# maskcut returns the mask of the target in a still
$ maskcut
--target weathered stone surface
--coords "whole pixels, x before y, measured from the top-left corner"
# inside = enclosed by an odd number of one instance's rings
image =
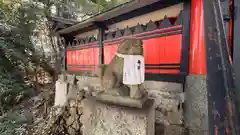
[[[170,97],[178,100],[182,100],[183,93],[183,85],[180,83],[161,82],[159,82],[161,81],[145,81],[143,85],[147,92],[152,91],[150,92],[154,91],[154,99],[156,96],[157,100],[156,105],[163,103],[165,104],[166,101],[162,101],[162,100],[167,99],[169,99],[165,97]],[[99,78],[95,77],[79,76],[77,76],[79,88],[89,87],[93,89],[95,91],[91,93],[93,93],[96,91],[101,91],[100,86]],[[160,103],[157,103],[158,102]]]
[[[157,81],[145,81],[144,83],[144,87],[145,89],[156,90],[162,91],[175,92],[182,92],[183,90],[183,85],[180,83],[165,82]]]
[[[83,133],[84,127],[84,125],[82,125],[80,129],[80,132]]]
[[[157,109],[164,110],[164,114],[166,112],[163,117],[156,117],[156,122],[161,122],[165,124],[167,123],[170,124],[177,124],[182,121],[182,117],[181,119],[180,116],[176,117],[174,116],[179,115],[181,115],[177,113],[179,112],[178,108],[182,101],[183,92],[183,88],[182,84],[177,83],[173,83],[156,81],[145,81],[144,84],[144,88],[145,88],[147,92],[148,90],[149,98],[155,99],[156,107]],[[77,81],[77,102],[74,101],[69,104],[72,106],[76,106],[78,114],[78,115],[82,115],[84,106],[85,105],[81,104],[81,100],[87,97],[92,96],[96,96],[101,90],[99,78],[95,77],[81,76],[77,76],[78,82]],[[76,93],[75,91],[73,92],[69,89],[69,93],[72,93],[73,96],[76,96],[74,93]],[[82,118],[80,116],[79,120]],[[74,89],[73,87],[70,89]],[[83,128],[83,126],[80,127]],[[72,99],[74,98],[69,98]],[[174,112],[176,113],[171,113]]]
[[[67,126],[71,126],[74,122],[75,121],[75,117],[74,116],[70,116],[66,121]]]
[[[155,108],[154,101],[152,100],[148,100],[142,109],[136,108],[127,107],[112,105],[107,104],[99,102],[94,98],[90,98],[85,101],[84,102],[83,124],[84,126],[83,131],[83,135],[154,135],[155,129],[154,131],[155,123]]]
[[[78,114],[81,115],[83,114],[83,108],[82,107],[78,107]]]
[[[80,121],[80,119],[82,115],[78,113],[80,112],[76,111],[78,110],[78,107],[69,107],[69,113],[68,111],[69,115],[66,117],[64,117],[64,118],[66,122],[65,128],[66,128],[68,133],[71,135],[76,135],[80,133],[80,131],[82,124]]]
[[[191,129],[188,131],[189,135],[208,135],[208,131],[204,130],[195,129]]]
[[[77,107],[70,107],[69,111],[71,115],[77,115]]]
[[[85,107],[84,106],[82,101],[84,100],[83,98],[83,100],[77,103],[79,104],[77,104],[78,108],[82,107],[81,108]]]
[[[157,108],[162,110],[169,111],[173,111],[178,112],[178,110],[177,110],[179,106],[183,101],[184,97],[183,90],[183,85],[179,83],[162,82],[158,81],[145,81],[144,83],[144,87],[148,93],[149,94],[149,98],[155,99],[155,103]],[[79,89],[85,89],[83,93],[85,97],[86,86],[92,89],[92,96],[96,96],[101,90],[99,78],[95,77],[79,76],[77,76],[78,81],[78,85]],[[164,120],[167,119],[165,116]]]
[[[78,101],[76,100],[69,100],[69,103],[70,107],[77,107],[78,105]]]
[[[186,127],[190,129],[194,132],[195,129],[201,130],[205,132],[208,131],[208,111],[207,95],[206,76],[204,75],[190,75],[187,77],[186,84],[186,89],[185,87],[186,93],[186,101],[184,105],[185,110],[184,114],[185,119],[185,123]],[[194,134],[189,134],[192,135],[196,135]]]
[[[77,131],[78,130],[80,130],[80,124],[77,120],[75,121],[74,121],[71,127]]]
[[[78,89],[77,93],[78,97],[77,95],[77,100],[82,100],[84,98],[85,92],[84,90],[80,90]]]
[[[67,98],[71,100],[75,100],[78,99],[78,90],[79,92],[77,85],[69,84]]]
[[[183,90],[183,85],[180,83],[165,82],[155,81],[145,81],[144,84],[143,83],[145,89],[150,90],[148,89],[153,90],[165,91],[172,92],[182,92]],[[81,76],[77,76],[79,88],[89,87],[89,86],[93,88],[94,90],[101,91],[101,88],[99,78],[95,77]]]
[[[180,126],[176,125],[168,125],[170,126],[166,126],[165,131],[165,135],[185,135],[183,134],[184,132],[184,128]]]
[[[162,91],[168,91],[177,92],[181,92],[183,91],[183,87],[181,83],[164,82],[156,81],[145,81],[144,84],[144,88],[147,89],[152,89]],[[94,90],[98,90],[101,91],[100,83],[99,78],[95,77],[81,76],[77,76],[78,82],[79,87],[82,88],[87,86],[91,86]]]
[[[127,106],[132,107],[142,108],[143,106],[143,105],[147,99],[147,96],[144,97],[140,99],[134,99],[130,97],[126,96],[127,97],[117,96],[110,95],[103,93],[99,94],[96,97],[96,99],[100,101],[105,102],[112,104]]]
[[[178,110],[179,105],[182,104],[183,100],[182,95],[183,95],[183,91],[182,93],[178,92],[162,92],[159,90],[148,90],[148,97],[154,99],[155,99],[156,104],[156,108],[164,109],[171,112],[177,112]]]
[[[159,123],[155,123],[155,135],[164,135],[165,129],[165,125],[160,123],[159,125]]]
[[[55,88],[56,86],[55,95],[55,100],[54,105],[57,106],[65,106],[67,103],[67,94],[68,84],[64,82],[62,82],[58,80],[57,82],[56,80]]]
[[[167,112],[165,115],[164,113],[157,110],[156,111],[156,123],[163,123],[165,125],[179,125],[183,124],[183,114],[182,110],[180,110],[177,112]]]
[[[76,134],[76,130],[74,128],[70,127],[68,129],[68,133],[71,135],[75,135]]]
[[[85,87],[83,88],[84,92],[84,96],[86,97],[88,97],[92,96],[93,89],[89,87]]]
[[[81,76],[77,76],[78,81],[77,85],[78,84],[79,89],[83,89],[85,87],[90,87],[95,90],[97,91],[101,91],[101,87],[100,83],[99,78],[95,77]]]
[[[80,117],[79,120],[81,123],[84,123],[84,115]]]
[[[67,78],[66,74],[60,74],[58,77],[58,81],[60,81],[62,83],[66,82]]]
[[[73,73],[73,75],[68,74],[67,77],[67,82],[73,85],[76,84],[76,77]]]

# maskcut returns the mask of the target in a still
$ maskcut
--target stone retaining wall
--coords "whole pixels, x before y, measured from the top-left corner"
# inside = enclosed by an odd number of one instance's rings
[[[181,127],[183,123],[182,116],[183,116],[182,112],[183,92],[183,85],[178,83],[161,82],[153,81],[145,81],[144,86],[148,93],[149,97],[150,98],[155,99],[156,105],[156,123],[166,125],[164,126],[171,127],[173,124],[175,128],[176,127],[177,127],[182,131]],[[69,116],[65,118],[66,120],[66,124],[70,133],[73,135],[82,130],[80,130],[82,126],[81,122],[82,110],[83,106],[82,101],[85,98],[89,96],[94,96],[97,92],[101,91],[99,82],[99,78],[93,77],[82,76],[78,76],[76,77],[78,81],[77,86],[73,85],[72,81],[73,77],[72,75],[68,75],[67,78],[67,82],[69,82],[68,91],[69,107],[70,105],[69,112]]]

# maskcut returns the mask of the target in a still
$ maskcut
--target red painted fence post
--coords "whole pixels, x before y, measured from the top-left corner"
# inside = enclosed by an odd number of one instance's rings
[[[204,37],[204,28],[203,11],[202,0],[192,0],[191,3],[191,13],[190,32],[190,54],[189,73],[192,74],[206,74],[206,63],[205,56]]]

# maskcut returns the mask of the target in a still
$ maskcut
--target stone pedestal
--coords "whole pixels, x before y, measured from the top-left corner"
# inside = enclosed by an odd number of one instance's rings
[[[138,108],[142,108],[148,98],[147,99],[147,95],[145,95],[140,99],[135,99],[125,96],[126,97],[120,96],[115,96],[103,93],[99,94],[96,97],[96,99],[100,101],[101,102],[109,103],[110,104],[114,104],[118,105],[131,107]]]
[[[83,124],[84,128],[83,129],[83,135],[154,135],[155,130],[154,126],[155,122],[155,107],[154,100],[150,99],[148,99],[145,103],[142,108],[136,108],[110,104],[101,102],[96,100],[96,98],[92,97],[84,101]]]

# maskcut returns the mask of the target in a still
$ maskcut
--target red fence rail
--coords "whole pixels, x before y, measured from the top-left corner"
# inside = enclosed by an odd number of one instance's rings
[[[103,43],[104,64],[108,64],[111,60],[117,50],[119,44],[122,39],[131,36],[133,36],[143,40],[143,44],[145,61],[145,69],[146,74],[158,75],[162,74],[167,75],[181,75],[180,67],[181,63],[182,43],[182,14],[181,12],[178,17],[174,18],[168,18],[166,15],[163,20],[155,22],[150,21],[146,26],[138,24],[137,26],[131,28],[127,28],[123,30],[118,30],[114,32],[109,32],[105,35]],[[74,40],[73,46],[67,47],[67,71],[95,71],[99,63],[99,52],[98,43],[94,37],[89,38]]]

